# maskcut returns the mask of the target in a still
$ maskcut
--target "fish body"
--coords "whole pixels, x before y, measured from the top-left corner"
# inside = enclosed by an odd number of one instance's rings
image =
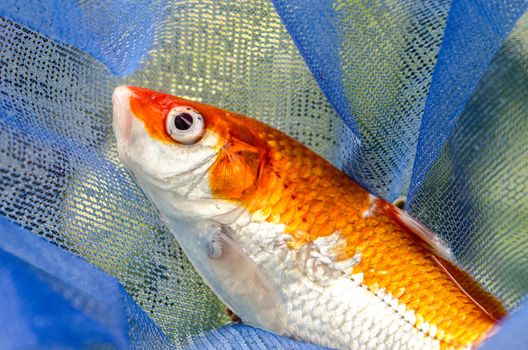
[[[439,239],[418,222],[396,207],[372,195],[325,160],[287,135],[261,122],[229,111],[142,88],[122,86],[114,91],[114,125],[120,159],[155,206],[204,280],[244,322],[296,339],[334,348],[349,349],[451,349],[472,348],[488,336],[505,312],[501,304],[452,263],[451,253]]]

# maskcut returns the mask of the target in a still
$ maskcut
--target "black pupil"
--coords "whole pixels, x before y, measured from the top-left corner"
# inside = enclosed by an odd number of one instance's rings
[[[174,123],[175,127],[179,130],[185,130],[189,129],[192,125],[193,124],[193,120],[192,116],[188,113],[181,113],[175,116]]]

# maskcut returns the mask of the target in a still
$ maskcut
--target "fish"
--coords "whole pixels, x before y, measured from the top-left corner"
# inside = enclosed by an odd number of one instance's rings
[[[260,121],[237,113],[169,94],[135,86],[119,86],[113,92],[113,123],[119,159],[154,206],[165,224],[205,282],[242,322],[291,338],[331,348],[348,349],[473,349],[493,333],[507,312],[503,304],[458,266],[452,252],[443,241],[420,222],[396,206],[370,193],[326,160],[284,133]]]

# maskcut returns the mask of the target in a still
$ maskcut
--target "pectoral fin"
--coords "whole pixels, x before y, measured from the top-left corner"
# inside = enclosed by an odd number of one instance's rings
[[[282,300],[279,293],[240,246],[232,237],[228,226],[217,224],[212,226],[217,232],[213,234],[209,245],[208,254],[211,260],[211,265],[222,282],[217,288],[222,289],[219,293],[224,301],[234,313],[240,317],[244,323],[272,330],[278,333],[284,333],[286,325],[286,315]]]
[[[279,292],[233,237],[235,236],[229,227],[214,221],[206,221],[198,223],[185,225],[171,225],[180,244],[197,270],[209,286],[236,315],[245,323],[281,334],[285,334],[287,318],[286,307]]]

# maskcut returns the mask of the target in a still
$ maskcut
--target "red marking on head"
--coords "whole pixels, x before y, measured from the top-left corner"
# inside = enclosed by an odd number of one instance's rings
[[[239,200],[248,195],[256,186],[258,180],[263,178],[262,176],[268,155],[268,147],[266,142],[257,136],[257,131],[270,127],[250,118],[218,108],[201,103],[188,100],[168,94],[137,87],[128,87],[132,92],[130,99],[130,106],[132,114],[144,123],[146,131],[154,138],[165,143],[176,143],[165,130],[165,120],[171,109],[177,106],[188,106],[196,110],[203,116],[206,129],[215,133],[219,139],[220,152],[217,159],[210,170],[210,188],[214,195],[226,199]]]
[[[269,127],[255,120],[236,114],[228,113],[224,116],[224,120],[227,124],[226,142],[220,152],[217,160],[210,170],[210,187],[213,194],[218,197],[226,199],[237,200],[241,200],[249,198],[258,188],[259,183],[266,179],[265,173],[267,162],[269,155],[269,148],[266,142],[256,135],[257,130]]]
[[[197,102],[191,101],[172,95],[143,88],[128,86],[132,93],[130,99],[130,108],[133,115],[144,123],[146,131],[154,138],[165,143],[179,143],[173,140],[167,132],[165,126],[165,119],[172,108],[179,106],[187,106],[192,108],[199,112],[204,118],[205,127],[213,130],[220,135],[225,133],[225,127],[221,128],[219,122],[227,112],[221,109]]]

